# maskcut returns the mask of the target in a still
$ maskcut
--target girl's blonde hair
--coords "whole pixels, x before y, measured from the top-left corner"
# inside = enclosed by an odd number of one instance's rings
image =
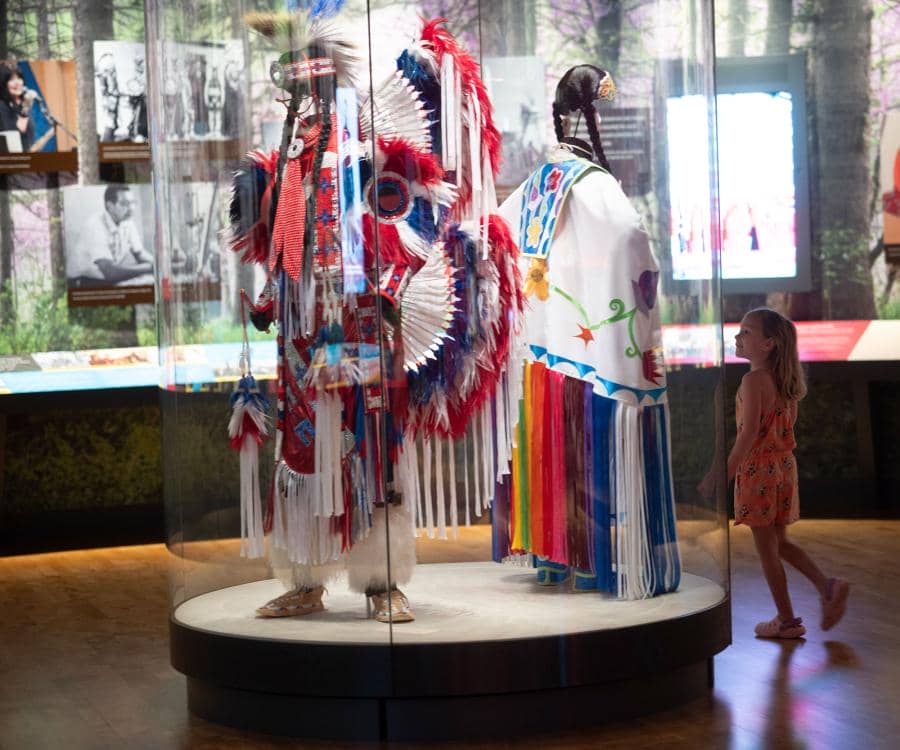
[[[769,357],[769,365],[780,397],[787,401],[803,399],[807,392],[805,376],[799,360],[796,329],[791,321],[779,313],[768,308],[762,307],[751,310],[747,315],[751,315],[761,322],[763,336],[773,339],[774,345]]]

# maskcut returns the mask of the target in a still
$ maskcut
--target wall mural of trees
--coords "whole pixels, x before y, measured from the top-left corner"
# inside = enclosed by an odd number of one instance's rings
[[[753,56],[803,51],[807,53],[813,292],[740,295],[726,302],[726,318],[735,318],[750,304],[767,302],[799,319],[900,318],[900,291],[896,267],[884,263],[881,196],[881,143],[888,118],[900,108],[900,2],[895,0],[717,0],[716,9],[717,49],[725,56]],[[142,0],[0,0],[0,59],[75,59],[77,69],[79,173],[0,177],[0,354],[152,342],[152,311],[136,318],[134,308],[100,308],[74,312],[66,306],[60,188],[73,183],[88,185],[110,180],[149,181],[149,167],[100,165],[96,135],[92,44],[95,39],[144,40],[144,12]],[[654,37],[643,31],[660,6],[653,0],[424,0],[402,3],[412,12],[449,17],[455,31],[486,56],[539,55],[547,66],[542,95],[549,98],[554,82],[572,64],[591,61],[611,70],[619,85],[621,106],[639,106],[653,95],[654,61],[649,53]],[[226,4],[205,0],[172,14],[172,29],[189,22],[191,39],[231,38],[242,35],[242,15],[245,10],[283,7],[277,0]],[[253,58],[255,67],[248,78],[248,94],[255,112],[262,89],[252,82],[265,78],[262,55]],[[650,227],[664,224],[656,197],[652,193],[637,202]],[[679,33],[695,3],[685,0],[681,13],[672,13],[670,29],[655,29],[654,34]],[[350,15],[364,14],[367,3],[356,1],[346,4]],[[394,5],[390,0],[370,0],[367,6],[376,9]],[[241,285],[251,285],[253,279],[241,277]]]

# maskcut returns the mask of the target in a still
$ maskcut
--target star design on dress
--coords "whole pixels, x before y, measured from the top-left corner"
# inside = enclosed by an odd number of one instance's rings
[[[584,327],[579,324],[578,326],[581,330],[581,332],[573,337],[583,339],[586,348],[591,341],[595,341],[593,335],[589,328]]]

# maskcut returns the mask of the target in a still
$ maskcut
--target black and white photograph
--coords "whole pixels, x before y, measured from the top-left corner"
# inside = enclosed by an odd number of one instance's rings
[[[69,305],[76,306],[152,303],[154,278],[152,189],[148,183],[77,186],[64,189],[64,235]]]
[[[145,47],[143,43],[118,41],[95,41],[93,49],[94,57],[96,112],[98,137],[101,143],[115,143],[119,142],[146,143],[148,136],[145,54]]]
[[[497,186],[515,186],[527,177],[543,160],[547,141],[546,124],[549,119],[543,88],[545,69],[541,58],[534,56],[485,58],[484,65],[493,102],[495,123],[502,133],[504,158],[497,179]]]
[[[220,300],[222,279],[220,235],[220,216],[222,195],[217,184],[213,182],[174,183],[170,188],[169,204],[172,208],[171,214],[169,251],[170,255],[168,266],[171,275],[162,283],[175,289],[182,299],[198,301]]]
[[[164,129],[168,141],[198,140],[229,140],[237,138],[241,131],[241,120],[245,108],[243,44],[238,40],[227,40],[221,43],[205,44],[168,43],[164,48],[163,100],[165,117]]]
[[[76,163],[75,157],[77,120],[76,74],[74,61],[69,60],[0,60],[0,172],[43,171],[70,171]]]

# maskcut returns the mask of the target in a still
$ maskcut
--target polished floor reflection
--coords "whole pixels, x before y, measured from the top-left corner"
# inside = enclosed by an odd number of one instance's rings
[[[672,711],[591,731],[464,746],[479,748],[647,748],[651,747],[724,748],[895,748],[900,731],[900,622],[896,605],[900,587],[897,569],[900,532],[899,521],[802,521],[793,528],[796,537],[827,571],[854,582],[846,620],[827,634],[819,630],[816,592],[797,575],[789,573],[796,609],[810,627],[806,639],[794,642],[761,641],[752,637],[753,624],[774,614],[757,564],[748,530],[732,530],[734,644],[716,659],[716,688],[709,696]],[[185,706],[184,679],[168,666],[166,551],[160,546],[0,558],[0,749],[49,748],[334,748],[336,744],[300,742],[228,730],[189,716]],[[463,747],[441,743],[436,748]]]

